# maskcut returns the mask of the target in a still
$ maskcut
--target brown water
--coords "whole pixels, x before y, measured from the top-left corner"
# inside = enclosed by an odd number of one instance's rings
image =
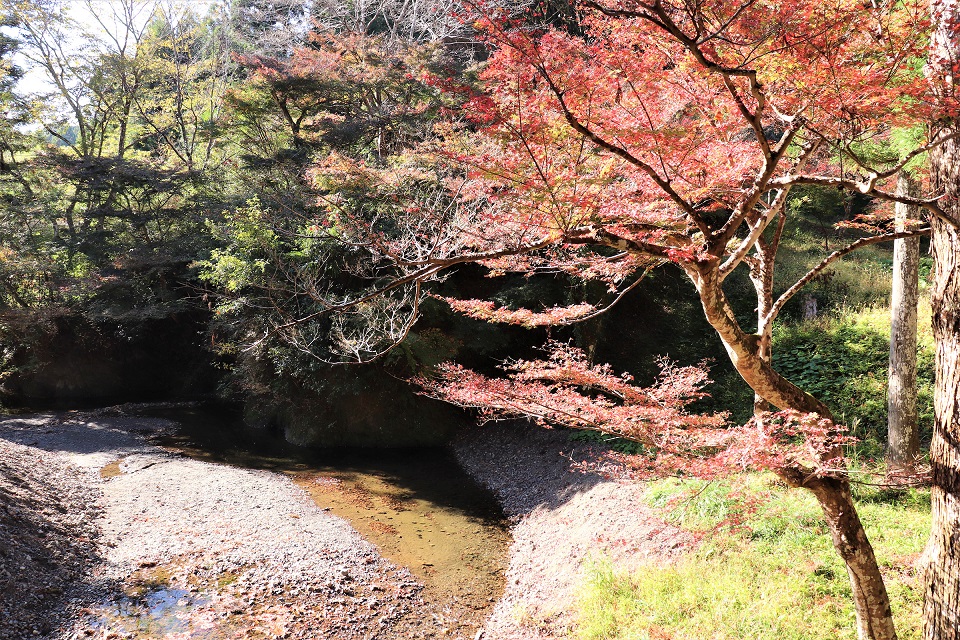
[[[244,427],[238,417],[226,410],[207,408],[150,410],[150,415],[171,419],[181,425],[176,435],[160,438],[156,443],[200,459],[287,474],[312,497],[317,505],[346,520],[369,541],[377,545],[384,556],[395,563],[409,568],[425,585],[429,597],[479,611],[489,606],[501,594],[510,536],[502,512],[491,494],[471,480],[446,449],[311,449],[291,446],[274,434]]]
[[[107,479],[121,475],[123,473],[121,466],[126,458],[122,458],[103,466],[100,470],[100,475],[102,479]]]

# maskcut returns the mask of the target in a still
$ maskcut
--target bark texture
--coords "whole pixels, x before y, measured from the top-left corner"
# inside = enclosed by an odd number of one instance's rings
[[[891,304],[891,325],[888,380],[888,439],[886,457],[888,472],[892,475],[913,471],[919,452],[919,436],[917,422],[917,317],[920,241],[918,237],[898,239],[894,244]],[[910,229],[910,220],[918,220],[920,213],[917,207],[900,203],[896,205],[895,223],[897,232]],[[918,191],[915,181],[904,171],[898,178],[897,193],[906,196],[916,196]]]
[[[934,337],[936,342],[935,368],[936,380],[934,399],[935,423],[930,455],[933,476],[931,537],[927,547],[926,587],[924,612],[925,636],[928,640],[960,640],[960,237],[956,228],[942,221],[934,220],[932,228],[932,244],[936,267],[932,300]],[[954,140],[933,157],[935,178],[943,185],[945,180],[954,181],[950,187],[955,200],[960,176],[960,150]],[[954,199],[953,214],[958,214]]]
[[[776,407],[830,416],[829,409],[821,402],[795,385],[775,371],[770,362],[762,357],[763,348],[761,336],[745,332],[738,323],[722,288],[718,270],[714,264],[707,264],[697,268],[688,268],[687,273],[696,286],[706,318],[717,332],[730,359],[739,374],[758,396]]]
[[[936,378],[934,398],[935,422],[930,455],[933,479],[931,536],[926,549],[924,624],[923,637],[927,640],[960,640],[960,235],[955,225],[960,222],[960,145],[955,138],[932,151],[930,157],[933,192],[944,194],[939,203],[947,220],[933,219],[931,241],[935,267],[932,298],[933,329],[936,346],[935,363]],[[942,85],[944,91],[955,91],[956,85],[952,70],[960,53],[960,0],[933,0],[931,4],[933,27],[930,56],[931,76],[946,78]],[[956,128],[957,122],[947,123]]]
[[[815,494],[829,526],[834,546],[845,563],[852,588],[856,612],[858,639],[863,640],[893,640],[897,638],[890,603],[874,552],[865,532],[855,507],[849,481],[845,478],[821,477],[808,481],[805,486]]]

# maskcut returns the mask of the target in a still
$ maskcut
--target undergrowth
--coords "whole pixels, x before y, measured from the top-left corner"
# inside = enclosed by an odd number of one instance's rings
[[[824,315],[812,320],[778,325],[774,331],[773,358],[775,368],[791,381],[821,400],[833,411],[836,420],[847,427],[859,442],[850,453],[853,458],[867,461],[882,459],[886,440],[887,418],[887,372],[889,355],[890,313],[887,307],[871,307],[859,309],[847,309]],[[933,425],[934,349],[931,325],[929,300],[922,296],[919,309],[917,359],[918,386],[917,391],[918,426],[923,450],[927,449]],[[709,388],[716,401],[703,409],[730,411],[732,423],[743,423],[752,417],[752,393],[736,372]],[[641,445],[624,439],[589,431],[572,433],[570,439],[601,443],[620,453],[642,454],[647,451]]]
[[[568,440],[572,442],[586,442],[600,444],[607,447],[611,450],[617,452],[630,455],[645,455],[651,452],[645,445],[631,440],[591,430],[572,430],[568,436]]]
[[[869,458],[881,458],[886,440],[887,416],[886,400],[890,326],[889,309],[883,306],[856,310],[848,309],[809,321],[780,326],[775,329],[773,351],[774,367],[789,379],[827,404],[839,422],[846,425],[861,442],[856,454]],[[917,403],[921,440],[928,443],[933,423],[934,346],[931,328],[929,302],[923,296],[918,321],[918,376]]]
[[[670,521],[702,536],[697,548],[671,566],[650,566],[628,576],[603,561],[595,564],[579,601],[577,633],[582,640],[742,639],[759,640],[852,640],[856,637],[853,606],[846,570],[835,552],[815,499],[807,492],[783,488],[768,475],[749,475],[723,481],[665,480],[650,484],[646,498]],[[923,594],[914,566],[922,550],[929,527],[929,492],[916,490],[886,491],[860,485],[856,490],[859,510],[885,576],[900,637],[906,640],[918,638]]]

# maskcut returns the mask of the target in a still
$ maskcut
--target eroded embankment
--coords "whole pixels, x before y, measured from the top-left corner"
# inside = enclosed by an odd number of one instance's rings
[[[623,469],[611,462],[602,462],[601,452],[591,445],[569,442],[569,432],[498,424],[465,430],[453,445],[456,455],[467,472],[494,492],[512,523],[512,541],[504,591],[484,625],[487,637],[502,640],[550,640],[569,636],[575,620],[575,608],[578,592],[587,578],[591,564],[607,560],[626,572],[643,564],[671,562],[694,542],[691,535],[662,520],[643,500],[644,484],[626,479]]]
[[[100,502],[99,492],[76,467],[65,463],[60,456],[29,446],[15,444],[0,438],[0,638],[13,640],[51,634],[55,629],[56,612],[66,606],[65,594],[78,584],[82,584],[101,561],[98,555],[96,521]]]

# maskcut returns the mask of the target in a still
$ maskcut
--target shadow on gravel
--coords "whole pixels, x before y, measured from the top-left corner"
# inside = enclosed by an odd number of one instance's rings
[[[74,411],[54,414],[48,413],[17,417],[0,418],[0,431],[5,439],[27,446],[33,446],[47,451],[74,454],[97,454],[124,455],[143,447],[143,442],[133,434],[147,434],[171,428],[169,422],[153,419],[141,419],[126,417],[91,418],[88,414],[79,414]]]
[[[83,486],[77,470],[68,467],[54,457],[32,449],[11,444],[0,439],[0,574],[0,637],[10,640],[50,635],[68,621],[71,598],[90,601],[82,595],[101,591],[110,587],[93,579],[94,568],[102,562],[96,547],[97,530],[94,523],[97,513],[95,496]]]
[[[493,495],[466,474],[448,448],[390,449],[312,449],[290,445],[277,433],[245,426],[240,415],[224,406],[123,406],[92,412],[20,417],[6,421],[7,433],[23,443],[66,454],[83,454],[80,464],[97,469],[104,478],[141,471],[131,462],[132,454],[144,451],[143,435],[150,443],[195,460],[285,474],[307,493],[320,508],[349,521],[363,537],[377,545],[383,555],[399,565],[408,567],[446,607],[448,599],[467,607],[469,616],[486,609],[503,588],[503,574],[510,538],[502,510]]]
[[[490,470],[483,467],[495,466],[497,477],[490,480],[490,487],[497,494],[507,513],[512,516],[526,515],[537,508],[557,509],[578,494],[585,492],[609,479],[599,471],[583,469],[577,466],[595,460],[600,451],[595,445],[579,442],[569,442],[569,432],[538,427],[516,422],[507,422],[464,429],[454,446],[459,462],[480,477],[490,477]]]
[[[523,515],[538,507],[557,508],[575,496],[609,480],[600,471],[579,469],[578,464],[595,460],[601,451],[595,444],[569,441],[569,432],[532,426],[522,422],[505,422],[482,426],[464,425],[453,447],[376,449],[372,448],[335,448],[319,449],[290,445],[276,432],[246,426],[238,413],[227,408],[211,406],[151,410],[149,415],[170,420],[180,425],[175,434],[165,434],[153,439],[154,443],[177,450],[196,459],[291,474],[313,471],[335,471],[338,478],[346,482],[358,482],[373,476],[400,489],[403,498],[427,501],[481,522],[500,521],[506,511],[511,515]],[[483,490],[473,478],[491,478]],[[492,499],[488,491],[495,492],[503,507]]]
[[[449,449],[441,447],[419,448],[313,448],[290,445],[279,434],[267,429],[257,429],[246,426],[237,412],[216,405],[199,407],[150,410],[149,416],[172,421],[180,425],[175,434],[166,433],[150,439],[155,444],[178,451],[195,459],[247,468],[266,470],[293,475],[308,473],[334,473],[341,481],[350,483],[373,477],[394,487],[400,499],[423,500],[481,522],[501,521],[503,514],[493,497],[464,472]]]
[[[508,525],[494,496],[468,475],[448,448],[312,448],[289,445],[279,433],[247,427],[238,414],[222,408],[209,406],[150,412],[154,415],[172,420],[179,424],[176,434],[153,438],[152,442],[199,460],[280,473],[289,476],[320,508],[348,521],[365,539],[375,544],[384,557],[409,569],[426,587],[429,599],[468,608],[467,617],[476,617],[502,592],[504,571],[510,540]]]

